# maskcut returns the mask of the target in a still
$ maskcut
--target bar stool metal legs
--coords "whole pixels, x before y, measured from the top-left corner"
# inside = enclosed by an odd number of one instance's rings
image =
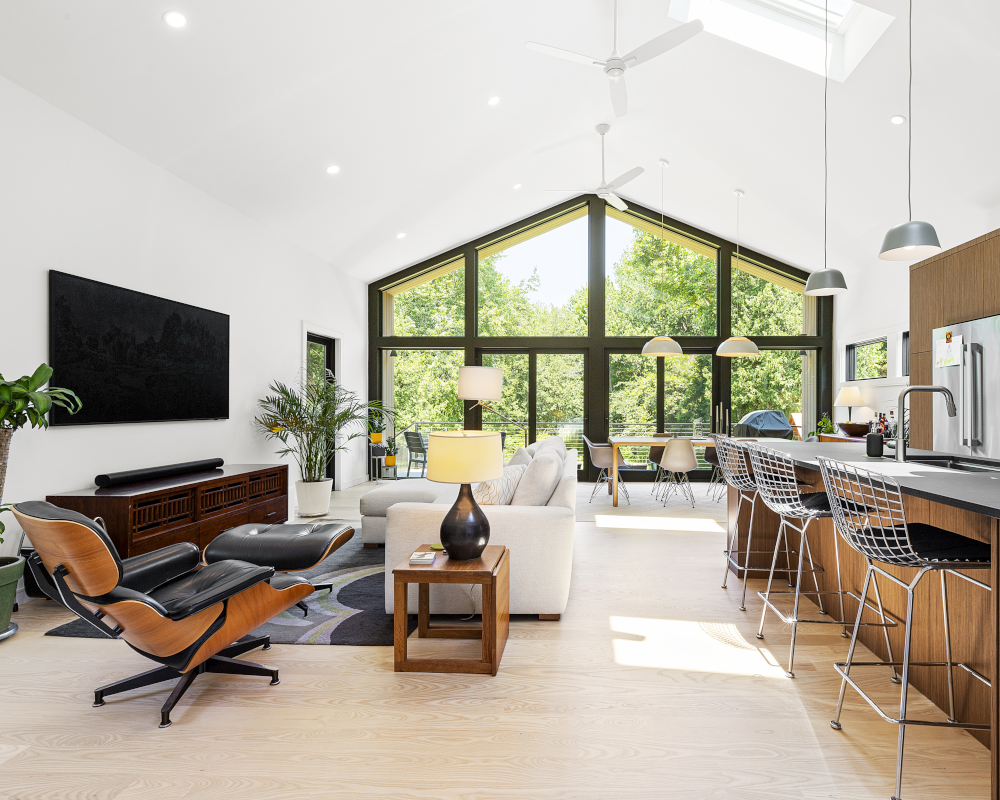
[[[743,580],[743,589],[739,610],[746,611],[745,602],[749,569],[749,554],[763,553],[767,551],[752,551],[753,522],[756,502],[758,496],[756,492],[738,491],[737,522],[730,534],[725,552],[726,558],[724,577],[721,588],[726,589],[731,566],[735,567],[738,571],[742,569],[744,573]],[[750,518],[747,533],[747,548],[744,552],[738,549],[738,519],[744,501],[750,502]],[[745,557],[743,565],[739,564],[739,557],[742,553]]]
[[[854,656],[865,603],[860,604],[846,662],[838,662],[833,666],[843,678],[834,717],[830,724],[836,731],[842,728],[840,721],[846,690],[848,683],[887,722],[898,725],[896,777],[893,800],[901,800],[901,785],[906,725],[918,725],[988,731],[989,725],[961,722],[956,719],[955,708],[953,672],[955,667],[961,668],[987,686],[991,686],[990,680],[964,663],[955,663],[952,659],[949,616],[947,600],[947,573],[954,575],[991,591],[989,585],[948,569],[938,569],[932,566],[924,566],[909,585],[877,566],[869,557],[862,597],[867,598],[870,583],[877,586],[876,575],[881,575],[907,590],[906,623],[902,661],[894,661],[889,649],[889,661],[855,662]],[[914,662],[910,661],[912,642],[912,624],[915,589],[927,571],[939,571],[941,576],[943,620],[946,660],[942,662]],[[949,708],[947,722],[907,719],[908,681],[911,666],[932,667],[946,667]],[[850,676],[852,667],[876,667],[891,667],[894,682],[901,683],[900,707],[898,717],[890,717],[858,685]],[[901,680],[897,675],[896,666],[902,666]]]

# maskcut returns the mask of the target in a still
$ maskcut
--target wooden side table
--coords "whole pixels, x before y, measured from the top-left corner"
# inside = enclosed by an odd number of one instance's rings
[[[451,561],[444,552],[438,550],[434,565],[410,565],[408,559],[394,569],[394,671],[401,672],[472,673],[496,675],[509,632],[509,551],[505,546],[487,546],[480,558],[469,561]],[[430,625],[429,598],[431,583],[460,584],[480,584],[482,588],[482,626]],[[418,637],[455,639],[482,638],[482,660],[407,658],[408,621],[407,604],[408,586],[411,582],[418,585]],[[431,548],[423,544],[418,550],[425,551]]]

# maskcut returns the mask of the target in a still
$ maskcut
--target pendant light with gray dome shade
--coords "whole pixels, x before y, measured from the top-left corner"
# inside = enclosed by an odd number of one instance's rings
[[[668,336],[658,336],[647,342],[642,349],[641,354],[652,357],[670,357],[683,355],[683,351],[680,345],[675,340]],[[661,239],[665,241],[664,206],[664,169],[670,165],[666,160],[660,158],[659,163],[661,170]]]
[[[823,270],[809,274],[803,293],[808,296],[825,296],[838,294],[848,290],[843,274],[837,269],[829,268],[827,264],[828,254],[827,236],[828,220],[828,100],[829,74],[829,0],[825,5],[825,14],[824,79],[824,239]]]
[[[912,207],[912,0],[909,1],[908,33],[909,37],[908,117],[907,121],[908,129],[908,178],[908,207],[909,221],[891,228],[885,236],[879,256],[881,260],[900,261],[909,261],[927,258],[941,251],[941,246],[934,227],[930,223],[913,220]]]

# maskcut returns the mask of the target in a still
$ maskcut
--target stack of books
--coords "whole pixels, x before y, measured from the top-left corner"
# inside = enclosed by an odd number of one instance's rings
[[[410,565],[431,565],[434,563],[435,553],[430,551],[416,551],[411,556],[409,562]]]

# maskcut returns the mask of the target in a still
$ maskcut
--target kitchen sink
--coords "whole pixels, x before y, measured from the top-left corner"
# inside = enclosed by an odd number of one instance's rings
[[[1000,462],[978,460],[954,456],[907,456],[906,463],[914,463],[965,472],[975,472],[1000,473]]]

